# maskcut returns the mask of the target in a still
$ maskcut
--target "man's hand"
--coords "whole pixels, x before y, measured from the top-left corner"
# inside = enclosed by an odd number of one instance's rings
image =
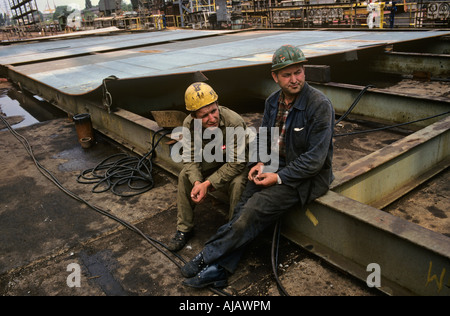
[[[268,187],[277,184],[277,181],[278,177],[277,173],[262,173],[254,179],[254,183],[261,186]]]
[[[208,189],[211,185],[210,181],[206,180],[205,182],[196,181],[192,190],[191,191],[191,198],[193,202],[198,204],[202,202],[205,198],[207,194],[208,190]]]
[[[271,186],[277,184],[278,176],[276,173],[263,173],[263,170],[264,164],[260,162],[261,163],[257,163],[254,167],[253,166],[249,172],[248,177],[249,180],[254,182],[257,185],[264,186],[266,187]]]
[[[262,174],[263,169],[264,165],[264,164],[260,162],[253,166],[249,172],[248,177],[249,180],[252,181],[253,181]]]

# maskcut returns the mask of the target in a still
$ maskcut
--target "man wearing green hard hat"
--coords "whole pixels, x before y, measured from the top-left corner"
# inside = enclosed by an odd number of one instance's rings
[[[199,288],[207,286],[220,287],[226,286],[228,273],[234,273],[241,256],[247,245],[265,229],[276,222],[281,216],[294,207],[300,213],[308,203],[327,192],[333,179],[332,166],[333,146],[332,139],[334,123],[334,110],[330,101],[322,92],[308,85],[305,79],[304,65],[306,58],[300,49],[291,45],[283,45],[275,51],[272,58],[271,75],[280,88],[266,99],[262,127],[274,132],[270,136],[276,140],[274,150],[278,151],[277,170],[268,167],[274,164],[255,162],[248,175],[249,180],[240,201],[235,209],[233,219],[218,229],[217,233],[207,241],[202,251],[183,267],[181,271],[186,280],[182,283],[188,286]]]
[[[293,64],[306,62],[307,60],[303,52],[298,48],[291,45],[283,45],[273,54],[272,61],[272,71],[276,71]]]

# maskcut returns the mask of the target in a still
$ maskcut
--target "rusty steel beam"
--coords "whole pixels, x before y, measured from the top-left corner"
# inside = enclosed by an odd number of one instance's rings
[[[163,139],[155,149],[154,162],[161,167],[174,175],[178,175],[182,168],[182,164],[174,162],[170,156],[171,142],[170,135],[162,137],[164,130],[153,121],[131,112],[121,109],[109,114],[105,111],[97,107],[92,107],[91,112],[96,119],[93,120],[93,126],[103,133],[139,155],[143,155],[153,148],[152,140],[154,135],[156,142],[161,136]]]
[[[375,55],[372,61],[368,65],[368,70],[375,72],[402,75],[408,75],[413,76],[418,72],[427,73],[430,77],[437,78],[450,78],[450,55],[442,54],[417,53],[405,52],[386,52],[382,54]]]
[[[366,118],[393,123],[403,123],[418,120],[450,111],[450,101],[448,98],[432,97],[424,97],[403,93],[396,93],[383,89],[369,88],[362,97],[356,107],[353,109],[352,114],[362,115]],[[350,106],[364,87],[355,85],[330,82],[321,84],[315,83],[310,84],[323,92],[331,101],[337,113],[344,113]],[[417,122],[411,125],[422,128],[441,119],[438,117],[430,120]]]
[[[336,179],[333,183],[331,189],[354,200],[379,208],[383,208],[444,169],[450,165],[450,115],[443,119],[397,141],[350,164],[346,168],[335,173]]]
[[[152,139],[154,134],[162,129],[153,121],[140,115],[125,109],[115,108],[113,112],[109,113],[105,107],[101,104],[101,100],[96,101],[88,100],[79,96],[64,94],[52,87],[41,84],[25,75],[15,72],[12,68],[8,68],[8,77],[21,88],[42,97],[55,106],[65,112],[70,116],[80,113],[90,113],[93,128],[121,144],[133,152],[143,155],[149,151],[152,147]],[[180,165],[174,163],[170,157],[170,150],[168,146],[161,144],[156,149],[156,155],[155,162],[168,171],[175,175],[181,170]],[[165,142],[170,141],[170,138],[166,137]]]
[[[450,238],[441,234],[434,232],[375,208],[348,198],[330,190],[328,193],[309,205],[306,211],[294,210],[284,218],[283,227],[283,234],[289,239],[357,278],[367,282],[371,272],[367,270],[370,263],[378,264],[381,280],[378,289],[389,295],[439,295],[446,296],[450,295]]]

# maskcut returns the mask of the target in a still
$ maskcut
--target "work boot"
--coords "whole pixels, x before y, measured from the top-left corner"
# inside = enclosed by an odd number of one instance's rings
[[[211,286],[215,287],[220,288],[227,286],[227,277],[225,269],[217,264],[211,264],[213,265],[208,265],[195,276],[187,279],[183,281],[184,285],[196,288],[203,288],[207,286]]]
[[[203,253],[201,252],[189,262],[185,264],[185,265],[181,270],[182,275],[187,278],[189,278],[193,277],[199,273],[206,265],[203,258]]]
[[[194,232],[182,232],[178,230],[177,231],[175,235],[168,245],[168,249],[172,251],[178,251],[182,249],[186,244],[188,240],[192,237],[193,233]]]

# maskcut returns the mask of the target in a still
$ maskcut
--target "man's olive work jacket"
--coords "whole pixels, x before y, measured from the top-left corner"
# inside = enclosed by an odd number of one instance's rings
[[[328,190],[331,183],[334,179],[332,168],[334,116],[335,112],[329,99],[321,92],[306,83],[296,99],[286,120],[286,132],[285,136],[286,150],[286,155],[285,159],[280,158],[280,167],[277,173],[283,183],[297,189],[303,205],[324,194]],[[262,127],[275,127],[279,99],[281,90],[270,95],[266,100]]]
[[[196,181],[202,181],[209,180],[215,189],[220,189],[223,187],[235,177],[243,172],[246,167],[248,159],[248,155],[243,156],[244,161],[238,161],[237,157],[239,150],[243,150],[247,151],[248,145],[248,136],[244,133],[239,135],[245,138],[244,143],[238,143],[243,140],[239,136],[236,141],[233,141],[233,159],[227,159],[226,155],[227,135],[227,128],[233,128],[230,130],[239,131],[237,130],[246,131],[246,125],[243,119],[240,115],[224,106],[218,106],[219,110],[219,128],[223,136],[220,146],[214,146],[213,152],[217,148],[221,149],[222,162],[215,160],[210,163],[205,163],[204,154],[209,152],[212,147],[205,151],[203,151],[202,162],[194,162],[194,136],[196,132],[204,133],[204,130],[198,131],[194,131],[194,118],[189,114],[183,122],[183,127],[187,128],[191,134],[191,162],[184,162],[184,168],[189,179],[192,184]],[[211,142],[214,140],[207,137],[202,137],[202,151]],[[209,175],[211,168],[216,171]],[[238,148],[240,145],[246,148]],[[209,176],[205,179],[205,175]],[[201,124],[199,121],[197,124]]]

